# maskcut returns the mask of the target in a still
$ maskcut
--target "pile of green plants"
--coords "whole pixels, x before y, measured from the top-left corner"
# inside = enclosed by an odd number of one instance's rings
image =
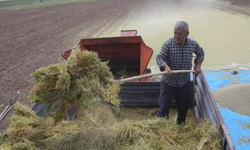
[[[219,150],[220,146],[219,141],[216,136],[215,128],[205,121],[197,125],[192,119],[187,121],[186,125],[176,125],[176,116],[172,116],[169,120],[162,118],[158,118],[151,116],[141,118],[131,119],[122,113],[127,113],[127,116],[131,116],[139,114],[142,116],[147,116],[146,110],[142,109],[138,110],[134,108],[129,110],[122,108],[119,113],[113,113],[112,109],[110,109],[109,105],[104,105],[94,110],[89,110],[84,119],[79,120],[67,121],[63,120],[55,124],[52,117],[45,117],[43,118],[36,116],[32,110],[26,106],[17,103],[15,107],[16,109],[16,114],[11,119],[11,123],[9,127],[1,137],[1,149],[7,149],[40,150],[38,149],[53,150],[55,149],[60,150],[114,150],[118,149],[125,150],[174,150]],[[120,117],[121,113],[123,116],[122,120]]]
[[[39,103],[48,106],[48,114],[54,118],[56,122],[61,120],[66,117],[68,110],[74,106],[77,110],[77,116],[79,119],[83,117],[83,110],[87,110],[85,109],[88,108],[94,109],[101,106],[103,102],[104,103],[108,103],[115,107],[115,108],[119,108],[119,104],[120,102],[118,98],[119,84],[115,84],[112,73],[110,72],[106,62],[101,62],[98,57],[97,53],[89,51],[80,51],[79,46],[73,49],[66,63],[57,64],[37,69],[36,71],[31,74],[31,76],[34,80],[35,84],[30,93],[29,98],[34,103]]]
[[[170,150],[209,149],[213,150],[220,149],[220,144],[216,134],[215,127],[205,121],[197,125],[194,119],[188,119],[185,125],[176,125],[176,115],[172,115],[169,119],[155,117],[156,109],[128,108],[120,108],[118,96],[119,88],[119,84],[115,83],[112,74],[107,66],[107,62],[101,62],[96,53],[87,51],[81,51],[77,46],[72,52],[66,63],[57,64],[38,69],[31,75],[35,83],[30,93],[29,97],[33,103],[40,103],[46,105],[48,108],[47,116],[43,117],[36,116],[33,110],[27,106],[21,104],[17,102],[15,105],[15,114],[11,117],[8,129],[0,135],[0,149],[13,150],[96,150],[114,150],[118,149],[125,150]],[[67,120],[67,110],[74,106],[77,110],[77,120]]]

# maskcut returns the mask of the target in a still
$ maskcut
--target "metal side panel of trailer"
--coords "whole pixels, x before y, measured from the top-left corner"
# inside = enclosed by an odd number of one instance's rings
[[[232,138],[223,120],[221,115],[214,98],[203,73],[202,71],[195,79],[194,90],[194,106],[195,116],[198,123],[201,119],[208,119],[212,125],[216,125],[217,128],[218,138],[222,139],[221,144],[223,150],[235,150],[235,146],[234,146]]]

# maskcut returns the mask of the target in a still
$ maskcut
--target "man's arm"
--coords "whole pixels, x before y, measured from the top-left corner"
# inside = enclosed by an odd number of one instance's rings
[[[201,66],[202,62],[197,62],[195,65],[194,70],[195,68],[195,74],[198,75],[201,71]]]
[[[201,65],[204,60],[204,52],[202,48],[200,47],[198,43],[197,42],[196,50],[193,52],[195,53],[197,57],[196,58],[194,69],[195,69],[195,73],[196,75],[200,73],[201,71]]]
[[[168,71],[167,75],[171,75],[172,74],[172,70],[170,68],[167,64],[168,49],[167,44],[168,46],[168,42],[165,42],[162,46],[160,51],[158,55],[157,56],[156,60],[157,64],[159,67],[161,71]]]

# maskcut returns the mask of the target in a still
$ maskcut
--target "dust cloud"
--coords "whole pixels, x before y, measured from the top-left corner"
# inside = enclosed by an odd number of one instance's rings
[[[141,35],[147,45],[153,49],[154,53],[148,66],[157,68],[155,59],[164,41],[172,37],[175,23],[180,20],[183,20],[189,23],[190,29],[190,33],[189,38],[195,39],[205,51],[205,60],[202,66],[203,70],[208,70],[229,69],[233,68],[236,70],[248,70],[250,67],[250,44],[249,42],[250,36],[249,32],[250,22],[249,16],[244,15],[228,10],[226,11],[228,4],[224,4],[225,7],[221,7],[221,3],[214,3],[214,1],[209,0],[205,2],[201,2],[194,0],[189,0],[165,1],[157,0],[152,3],[144,3],[135,7],[134,11],[131,12],[127,23],[122,26],[121,29],[137,29],[139,35]]]

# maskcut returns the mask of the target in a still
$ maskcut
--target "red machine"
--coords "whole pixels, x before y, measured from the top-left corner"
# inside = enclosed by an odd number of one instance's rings
[[[153,53],[153,50],[145,44],[141,36],[137,36],[137,31],[135,30],[122,30],[121,32],[121,36],[119,37],[92,38],[84,39],[82,39],[79,43],[81,50],[85,50],[93,51],[98,53],[99,57],[102,61],[109,61],[108,65],[110,66],[111,71],[115,76],[117,72],[118,72],[125,69],[127,73],[128,72],[133,72],[133,75],[141,75],[146,73],[147,66],[151,57]],[[68,58],[71,53],[71,50],[65,52],[62,56],[66,59]]]

